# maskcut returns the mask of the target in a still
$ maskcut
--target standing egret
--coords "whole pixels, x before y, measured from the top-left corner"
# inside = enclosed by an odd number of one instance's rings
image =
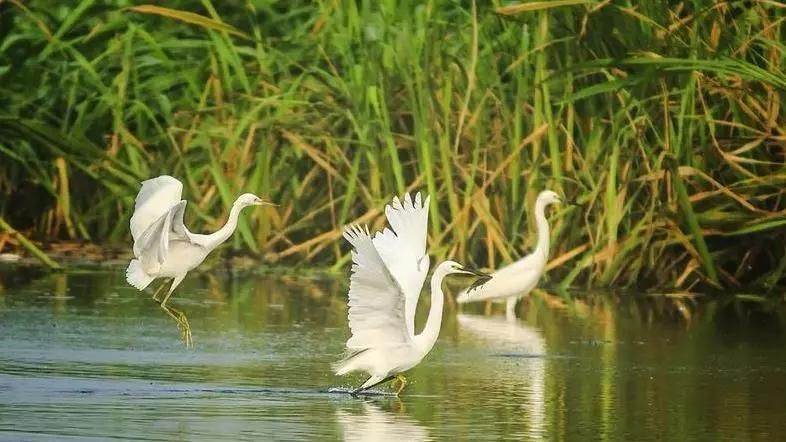
[[[192,344],[190,327],[184,314],[166,305],[171,294],[182,281],[188,272],[198,266],[212,250],[227,240],[235,230],[241,210],[247,206],[269,204],[253,194],[247,193],[240,195],[234,203],[225,225],[213,234],[196,234],[189,231],[184,225],[183,218],[187,201],[181,199],[183,184],[171,176],[163,175],[142,182],[142,186],[136,198],[134,212],[130,221],[130,228],[134,243],[133,250],[135,258],[130,261],[126,271],[126,278],[129,284],[140,290],[144,290],[155,278],[172,278],[172,283],[167,294],[160,303],[161,308],[176,321],[187,347]],[[158,301],[157,294],[164,288],[163,284],[153,295],[153,300]]]
[[[536,220],[538,239],[535,250],[530,254],[521,259],[502,268],[491,274],[491,279],[476,290],[465,290],[458,295],[457,303],[464,303],[488,300],[501,301],[506,300],[506,315],[508,319],[515,319],[514,307],[518,299],[528,294],[536,285],[544,271],[548,259],[549,247],[549,226],[545,214],[545,208],[551,204],[560,203],[561,199],[554,191],[544,190],[537,197],[534,210]]]
[[[352,335],[346,344],[349,355],[333,366],[336,375],[342,375],[355,371],[365,371],[370,377],[358,388],[354,390],[354,394],[395,378],[401,382],[396,394],[400,393],[407,382],[402,373],[417,365],[430,351],[437,339],[441,326],[444,297],[441,286],[443,279],[449,274],[468,274],[481,278],[474,284],[479,284],[488,279],[488,275],[468,269],[453,261],[445,261],[438,265],[431,278],[431,305],[426,324],[422,333],[412,336],[406,315],[406,294],[398,281],[402,279],[418,278],[419,274],[410,270],[395,277],[375,246],[367,227],[364,229],[356,225],[345,228],[344,236],[354,248],[352,255],[353,263],[350,283],[348,320]],[[417,266],[409,268],[417,270]]]

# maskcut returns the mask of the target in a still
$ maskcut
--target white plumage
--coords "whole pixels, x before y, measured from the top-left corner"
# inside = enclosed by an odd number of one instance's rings
[[[401,382],[400,392],[405,383],[402,373],[418,364],[432,348],[439,334],[444,299],[441,284],[446,275],[460,273],[469,274],[485,278],[489,276],[464,268],[454,261],[445,261],[436,268],[431,280],[431,306],[426,324],[422,333],[414,336],[414,306],[409,314],[407,303],[416,305],[417,299],[424,277],[425,244],[421,252],[420,244],[425,242],[426,229],[423,217],[427,218],[428,197],[423,205],[417,195],[414,204],[407,194],[403,204],[396,198],[387,213],[397,221],[391,222],[395,232],[387,230],[373,240],[367,228],[352,226],[345,228],[344,236],[354,248],[352,255],[353,263],[350,281],[348,318],[351,335],[346,344],[349,355],[332,367],[339,376],[355,371],[364,371],[370,376],[355,392],[366,389],[390,379],[397,375]],[[378,245],[385,251],[380,252]]]
[[[354,246],[352,274],[350,282],[348,319],[351,335],[346,344],[347,349],[354,355],[336,366],[336,373],[340,375],[356,370],[374,371],[381,381],[401,364],[390,360],[390,356],[400,354],[404,355],[409,354],[416,358],[415,344],[407,329],[405,315],[405,298],[401,288],[391,275],[375,248],[368,230],[355,225],[345,229],[344,237]],[[375,366],[379,360],[385,360],[386,369],[379,371]],[[418,361],[400,361],[404,363],[411,362],[417,363]]]
[[[415,313],[424,282],[430,267],[430,259],[426,251],[428,216],[430,196],[422,202],[420,193],[415,194],[414,202],[407,192],[402,201],[395,197],[385,208],[386,217],[391,228],[386,228],[374,236],[373,243],[390,273],[398,283],[405,295],[405,316],[407,328],[410,336],[414,337],[415,333],[414,327]]]
[[[527,294],[533,289],[544,272],[548,260],[549,246],[549,226],[545,216],[545,210],[548,205],[561,202],[559,197],[554,191],[546,190],[539,193],[534,210],[538,235],[537,245],[534,251],[520,260],[502,268],[491,274],[491,279],[480,287],[476,289],[462,291],[457,298],[457,303],[465,303],[489,300],[506,302],[506,314],[510,319],[515,317],[514,309],[516,301]]]
[[[135,259],[131,260],[126,271],[127,282],[139,290],[143,290],[156,278],[172,278],[173,281],[167,294],[161,302],[161,307],[176,320],[183,331],[188,346],[190,342],[190,332],[184,315],[166,306],[167,300],[189,271],[198,266],[212,250],[229,238],[236,228],[239,214],[245,206],[267,204],[251,193],[242,194],[233,205],[226,224],[215,233],[207,235],[191,233],[185,226],[183,220],[187,202],[181,199],[183,184],[173,177],[164,175],[144,181],[135,201],[135,209],[130,221],[130,229],[133,240],[133,252]]]
[[[133,240],[136,242],[144,231],[151,225],[160,219],[164,213],[169,212],[172,207],[181,202],[181,198],[183,186],[181,182],[170,176],[164,175],[156,178],[146,180],[142,182],[141,188],[136,198],[134,211],[130,221],[130,228]]]

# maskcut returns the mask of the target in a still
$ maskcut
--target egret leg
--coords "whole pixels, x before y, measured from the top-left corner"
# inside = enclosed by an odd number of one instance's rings
[[[187,348],[193,347],[191,328],[186,315],[182,312],[166,305],[175,288],[181,283],[185,276],[184,274],[174,278],[174,279],[167,294],[162,301],[160,305],[162,309],[174,319],[178,325],[178,329],[181,333],[181,338]]]
[[[155,291],[152,296],[152,298],[155,302],[160,304],[162,302],[158,299],[158,295],[165,289],[166,285],[166,281],[163,281]]]
[[[396,375],[396,379],[400,384],[400,385],[396,392],[396,396],[398,396],[404,388],[408,382],[404,374],[400,373]]]
[[[186,316],[183,312],[174,308],[162,304],[162,309],[177,322],[177,326],[181,335],[181,339],[186,347],[189,348],[193,347],[193,342],[190,325]]]
[[[169,298],[172,294],[176,287],[181,283],[185,276],[185,273],[174,278],[167,294],[162,301],[161,304],[163,306],[166,304]]]
[[[515,321],[516,317],[515,310],[515,306],[517,301],[517,297],[513,296],[514,297],[509,297],[506,301],[506,319],[509,321]]]
[[[355,395],[360,392],[364,390],[363,385],[364,385],[370,381],[373,377],[374,376],[369,376],[359,387],[351,391],[350,394]]]
[[[361,386],[351,392],[352,395],[356,395],[361,392],[368,390],[374,387],[394,379],[396,377],[392,375],[370,385],[365,385],[375,376],[370,376]]]

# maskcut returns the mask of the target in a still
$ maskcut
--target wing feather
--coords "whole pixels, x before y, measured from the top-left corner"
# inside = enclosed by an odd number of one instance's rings
[[[183,215],[187,202],[183,199],[160,217],[143,232],[134,243],[133,250],[135,257],[139,259],[145,272],[149,274],[154,274],[158,272],[162,263],[166,260],[168,254],[170,242],[179,240],[190,241],[189,232],[182,223]]]
[[[135,200],[135,209],[130,221],[130,228],[132,236],[135,242],[152,224],[155,223],[166,213],[181,200],[183,187],[181,182],[171,176],[163,175],[158,177],[143,181],[141,188]]]
[[[408,333],[414,337],[414,318],[419,297],[429,269],[429,260],[426,249],[428,219],[429,197],[422,201],[420,193],[415,194],[414,201],[407,192],[401,201],[398,197],[394,197],[391,203],[386,206],[385,213],[391,228],[386,228],[376,234],[373,240],[374,245],[390,273],[402,289],[405,295],[405,315]]]
[[[188,201],[182,200],[178,204],[173,207],[171,213],[171,231],[172,235],[169,239],[192,241],[191,232],[185,227],[184,220],[184,214],[187,202]]]
[[[349,350],[359,350],[404,345],[408,345],[412,342],[405,323],[404,308],[405,299],[401,287],[391,275],[373,243],[368,229],[354,225],[345,228],[344,236],[354,248],[352,255],[353,262],[349,293],[349,324],[352,334],[346,345]]]

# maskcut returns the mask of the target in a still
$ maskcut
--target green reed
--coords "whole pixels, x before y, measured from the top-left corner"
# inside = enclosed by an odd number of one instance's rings
[[[36,240],[127,241],[127,224],[139,180],[165,172],[183,179],[189,204],[188,223],[198,231],[219,227],[233,198],[243,190],[261,194],[280,204],[275,210],[248,212],[230,246],[268,261],[331,266],[348,262],[339,229],[356,219],[381,227],[383,205],[395,194],[419,189],[432,195],[430,243],[438,259],[449,256],[492,268],[524,255],[534,244],[534,222],[528,215],[538,191],[552,187],[577,205],[558,208],[553,215],[552,281],[559,284],[691,287],[696,285],[777,287],[786,266],[784,244],[784,136],[783,131],[784,47],[779,38],[786,9],[775,2],[620,2],[558,1],[497,5],[436,1],[251,2],[236,4],[171,2],[166,8],[118,1],[109,6],[86,0],[68,6],[37,0],[0,2],[0,142],[0,214],[10,226]]]

